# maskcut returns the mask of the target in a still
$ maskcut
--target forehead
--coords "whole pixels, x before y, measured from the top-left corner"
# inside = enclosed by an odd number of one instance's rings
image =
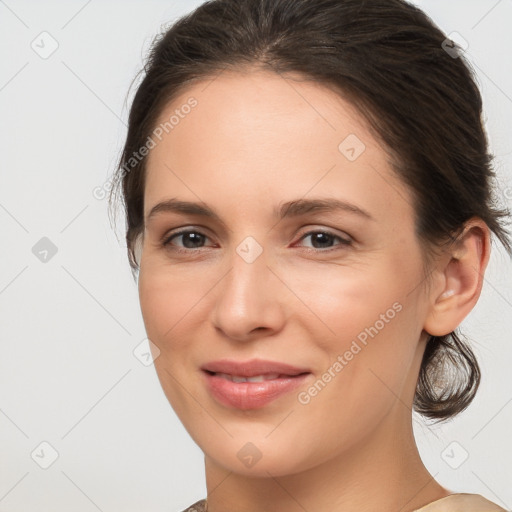
[[[268,199],[275,193],[275,199],[294,199],[310,192],[332,195],[336,190],[347,196],[366,196],[365,202],[385,208],[408,199],[408,192],[391,171],[388,154],[372,135],[365,120],[348,100],[321,84],[297,75],[283,76],[265,71],[237,73],[226,71],[217,76],[199,81],[183,90],[161,113],[156,126],[163,133],[148,156],[145,195],[145,214],[156,200],[171,192],[173,196],[182,194],[193,200],[214,194],[219,199],[235,196],[249,208],[251,196]],[[411,205],[405,203],[400,214]]]
[[[259,135],[260,129],[264,129],[270,136],[278,131],[280,139],[299,131],[311,137],[318,136],[334,135],[338,139],[347,128],[357,132],[370,143],[374,142],[368,132],[366,122],[351,102],[343,96],[343,91],[336,92],[328,86],[296,73],[280,74],[262,70],[224,71],[214,77],[206,77],[191,84],[179,93],[162,111],[156,124],[163,128],[174,116],[173,125],[167,131],[179,136],[178,124],[194,125],[196,129],[206,124],[210,125],[215,124],[215,136],[230,135],[229,130],[234,130],[239,140],[250,130],[254,136]],[[191,110],[187,105],[193,100],[196,104]],[[204,129],[197,133],[199,142]],[[294,124],[299,121],[305,124],[298,126]]]

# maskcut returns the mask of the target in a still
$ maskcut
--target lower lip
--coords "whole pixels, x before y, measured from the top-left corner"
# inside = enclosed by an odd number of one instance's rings
[[[302,374],[297,376],[283,377],[275,379],[258,382],[234,382],[210,373],[204,372],[209,389],[214,398],[222,404],[239,409],[254,409],[261,408],[287,393],[291,392],[302,384],[309,374]]]

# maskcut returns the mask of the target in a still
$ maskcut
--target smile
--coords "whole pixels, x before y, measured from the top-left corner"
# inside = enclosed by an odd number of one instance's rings
[[[239,362],[224,360],[208,363],[202,367],[206,387],[213,398],[222,405],[238,409],[257,409],[265,406],[300,386],[311,373],[306,369],[269,361],[255,360],[244,362]]]

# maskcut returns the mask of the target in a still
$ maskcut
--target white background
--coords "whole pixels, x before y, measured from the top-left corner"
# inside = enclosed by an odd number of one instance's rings
[[[0,337],[0,512],[180,511],[206,494],[202,454],[189,438],[164,397],[152,366],[145,367],[132,352],[145,338],[136,287],[127,263],[123,235],[124,218],[119,216],[117,236],[107,217],[107,201],[94,198],[92,190],[109,180],[122,145],[127,115],[126,94],[152,39],[162,26],[194,8],[202,1],[55,1],[39,2],[0,0]],[[483,386],[471,407],[450,424],[431,428],[416,415],[414,425],[422,457],[433,476],[453,492],[476,492],[512,510],[512,393],[510,365],[512,358],[512,276],[510,260],[496,242],[480,302],[462,325],[472,339],[483,370]],[[474,62],[483,94],[488,130],[503,191],[498,194],[501,202],[512,204],[512,74],[510,53],[512,49],[512,1],[461,0],[446,2],[428,0],[417,2],[446,33],[457,31],[467,40],[470,60]],[[58,252],[44,264],[31,251],[42,237],[50,238]],[[41,36],[48,51],[54,38],[58,49],[45,60],[30,47],[33,40],[42,47]],[[48,442],[59,456],[47,470],[37,465],[50,462],[52,451],[40,442]],[[446,461],[461,457],[466,450],[469,458],[455,470]],[[46,30],[52,37],[38,35]]]

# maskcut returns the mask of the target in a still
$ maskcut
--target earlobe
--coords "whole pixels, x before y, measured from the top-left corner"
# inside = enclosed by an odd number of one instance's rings
[[[431,290],[430,303],[423,329],[428,333],[435,336],[444,336],[455,330],[474,307],[480,295],[484,273],[490,256],[490,230],[481,219],[475,218],[467,222],[463,232],[450,246],[446,251],[443,258],[439,263],[438,271],[441,275],[440,284],[437,288]]]

